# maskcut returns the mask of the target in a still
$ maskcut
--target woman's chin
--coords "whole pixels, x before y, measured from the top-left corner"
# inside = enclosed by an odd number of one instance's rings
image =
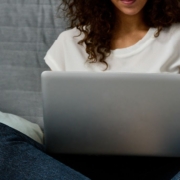
[[[138,14],[140,12],[133,10],[128,10],[130,9],[123,11],[120,12],[124,15],[130,16],[134,16]]]

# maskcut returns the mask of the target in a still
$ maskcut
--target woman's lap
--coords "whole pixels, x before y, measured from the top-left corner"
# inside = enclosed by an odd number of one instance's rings
[[[46,154],[44,146],[36,142],[32,139],[18,131],[5,125],[0,122],[0,174],[1,180],[7,180],[32,179],[41,180],[39,179],[48,180],[54,180],[58,179],[65,180],[81,180],[89,179],[78,172],[79,171],[89,176],[90,178],[90,172],[95,173],[91,176],[95,180],[94,176],[100,178],[104,177],[108,178],[108,173],[113,180],[113,173],[116,173],[118,166],[113,165],[114,161],[113,159],[107,159],[110,163],[104,161],[101,157],[99,162],[98,158],[93,160],[87,160],[85,164],[81,163],[73,163],[75,164],[84,166],[84,170],[86,167],[88,171],[81,171],[81,168],[77,168],[69,163],[65,163],[78,170],[76,171],[71,168],[61,163],[61,158],[59,158],[59,161]],[[135,167],[132,172],[133,166],[131,163],[134,162],[128,158],[119,158],[120,165],[118,174],[119,178],[123,179],[123,173],[127,175],[128,180],[128,173],[134,173],[137,168],[142,175],[143,179],[150,179],[155,178],[159,180],[165,180],[167,176],[172,177],[179,171],[177,166],[179,166],[178,161],[175,163],[172,161],[160,163],[159,165],[155,164],[155,161],[148,161],[152,163],[152,167],[154,166],[158,167],[156,171],[150,169],[144,173],[142,164],[139,166],[142,167],[142,173],[140,168]],[[77,158],[73,159],[73,157],[71,161],[83,161]],[[140,162],[147,163],[146,159],[141,161],[137,162],[138,165]],[[123,170],[124,165],[122,166],[123,163],[126,163],[126,170]],[[161,168],[161,164],[165,166]],[[172,180],[179,180],[177,178]],[[118,160],[115,161],[117,164]],[[88,168],[93,168],[89,170]],[[136,166],[136,163],[133,164]],[[94,172],[93,171],[94,167]]]
[[[45,149],[44,146],[36,142],[27,136],[16,130],[5,125],[0,122],[0,174],[1,180],[9,180],[32,179],[41,180],[39,179],[48,180],[55,180],[59,179],[64,180],[83,180],[90,179],[83,175],[67,166],[58,161],[45,153]]]
[[[180,166],[179,159],[173,158],[162,158],[152,157],[120,156],[102,156],[88,155],[90,156],[84,155],[66,155],[60,156],[56,155],[55,158],[82,173],[95,180],[104,179],[112,180],[116,179],[127,180],[131,179],[146,180],[169,180],[177,174],[180,170]]]

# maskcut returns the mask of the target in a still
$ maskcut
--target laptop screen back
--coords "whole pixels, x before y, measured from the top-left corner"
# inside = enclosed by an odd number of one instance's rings
[[[44,122],[45,144],[49,152],[54,153],[81,154],[97,154],[132,155],[168,156],[180,156],[180,80],[180,76],[176,74],[153,74],[131,73],[112,73],[68,72],[46,71],[42,73],[42,92],[43,102]]]

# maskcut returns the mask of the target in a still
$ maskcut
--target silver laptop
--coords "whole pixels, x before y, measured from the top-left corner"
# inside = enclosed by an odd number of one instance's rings
[[[44,121],[45,144],[48,152],[53,153],[78,154],[125,155],[161,156],[180,157],[180,75],[176,74],[161,74],[129,73],[107,72],[71,72],[45,71],[41,74]]]

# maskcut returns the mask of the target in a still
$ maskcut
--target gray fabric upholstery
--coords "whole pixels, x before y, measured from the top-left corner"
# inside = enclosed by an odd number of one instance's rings
[[[22,117],[32,122],[38,123],[43,130],[43,112],[42,105],[41,82],[41,73],[50,68],[45,63],[43,59],[47,51],[60,33],[66,29],[66,24],[64,20],[56,17],[57,12],[56,11],[57,7],[60,3],[60,0],[0,0],[0,111],[17,115]]]

